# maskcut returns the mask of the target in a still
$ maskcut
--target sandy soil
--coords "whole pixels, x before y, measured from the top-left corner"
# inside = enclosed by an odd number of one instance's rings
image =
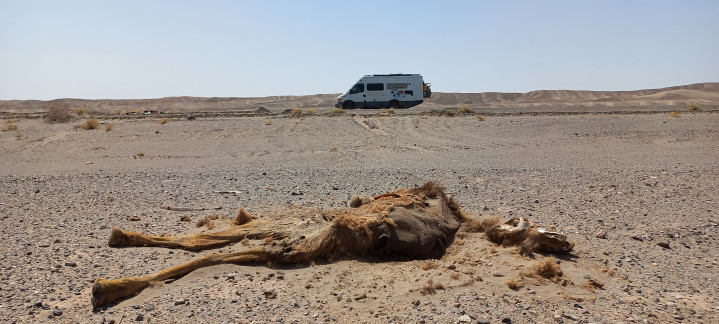
[[[719,113],[701,111],[670,118],[666,113],[487,116],[480,122],[473,113],[453,117],[412,114],[382,115],[378,113],[334,116],[282,115],[224,118],[172,119],[164,125],[157,119],[111,119],[112,130],[77,130],[80,121],[51,125],[39,119],[1,120],[2,128],[17,127],[0,133],[0,234],[0,323],[56,322],[61,323],[144,322],[212,323],[287,322],[447,323],[656,322],[708,323],[719,321],[717,292],[719,172]],[[461,234],[441,260],[398,260],[387,262],[359,256],[290,267],[224,265],[202,269],[176,281],[151,287],[135,297],[93,311],[89,303],[92,280],[149,274],[205,254],[245,249],[241,244],[199,253],[161,248],[109,248],[106,241],[113,225],[160,236],[208,231],[194,223],[210,214],[219,214],[215,230],[223,228],[241,206],[259,218],[310,217],[324,209],[341,208],[352,194],[370,196],[431,181],[440,181],[468,213],[478,218],[523,216],[567,234],[576,245],[573,255],[555,255],[568,280],[566,285],[522,277],[520,273],[550,255],[518,256],[513,248],[496,247],[479,234]],[[207,208],[204,212],[166,211],[163,206]],[[429,281],[443,286],[432,294],[420,293]],[[604,284],[603,289],[589,290],[584,285],[590,278]],[[525,285],[513,291],[505,282],[512,277]],[[238,190],[237,196],[213,193],[217,190]],[[604,230],[606,239],[595,237]]]

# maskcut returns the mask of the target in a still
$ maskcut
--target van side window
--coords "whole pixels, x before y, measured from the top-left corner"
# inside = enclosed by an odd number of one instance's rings
[[[368,83],[367,86],[367,91],[383,91],[384,89],[384,84],[382,83]]]
[[[364,91],[364,84],[360,83],[357,83],[351,90],[350,88],[349,94],[363,93]]]

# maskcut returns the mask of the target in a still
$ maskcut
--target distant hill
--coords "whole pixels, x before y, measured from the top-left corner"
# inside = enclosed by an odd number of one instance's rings
[[[422,106],[429,108],[442,108],[462,106],[489,108],[494,107],[571,106],[616,106],[683,105],[691,103],[702,105],[719,105],[719,81],[656,89],[625,91],[544,90],[540,90],[523,93],[505,93],[495,92],[473,93],[434,93],[431,99],[425,101]],[[36,112],[45,111],[50,104],[57,103],[65,104],[71,107],[85,107],[92,111],[107,112],[145,110],[154,110],[166,112],[252,110],[262,107],[270,109],[303,108],[325,108],[334,106],[334,98],[339,94],[317,94],[302,96],[277,96],[244,98],[232,97],[172,97],[153,99],[101,99],[97,100],[75,99],[59,99],[47,101],[33,100],[0,100],[0,111],[11,112]]]

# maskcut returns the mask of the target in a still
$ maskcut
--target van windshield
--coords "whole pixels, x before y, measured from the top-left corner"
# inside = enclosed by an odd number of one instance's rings
[[[364,85],[363,83],[359,83],[354,86],[354,87],[350,89],[349,94],[363,93],[364,91]]]

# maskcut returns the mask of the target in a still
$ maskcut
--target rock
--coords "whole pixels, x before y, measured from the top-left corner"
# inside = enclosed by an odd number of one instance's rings
[[[355,301],[359,301],[367,298],[366,294],[362,293],[364,294],[359,295],[355,297],[354,298]]]
[[[591,276],[588,274],[584,274],[583,277],[585,279],[591,279]]]
[[[140,217],[136,216],[132,216],[128,219],[131,221],[139,221],[141,220]]]
[[[40,189],[36,189],[35,188],[34,193],[40,193]]]
[[[360,207],[362,205],[362,201],[359,197],[358,195],[352,195],[352,196],[348,203],[349,207],[354,208]]]
[[[481,319],[483,320],[478,320],[477,323],[480,324],[488,324],[492,323],[488,320],[487,320]]]
[[[144,316],[141,314],[140,314],[135,318],[136,319],[134,320],[139,322],[144,320]]]
[[[63,314],[62,310],[58,309],[56,309],[52,311],[52,315],[58,317],[56,316],[61,316]]]
[[[182,216],[180,219],[180,221],[187,222],[191,221],[191,218],[188,216]]]
[[[507,324],[511,324],[512,322],[512,320],[510,318],[506,317],[504,317],[501,321],[501,323]]]
[[[236,273],[229,273],[225,275],[227,276],[226,277],[229,279],[234,279],[240,274]]]
[[[499,272],[494,272],[493,275],[495,277],[501,277],[506,276],[503,273]]]
[[[463,315],[459,317],[458,322],[461,323],[470,323],[471,321],[471,317],[468,315]]]
[[[174,301],[175,306],[176,305],[181,305],[186,303],[184,302],[186,302],[184,298],[178,298],[174,299]]]
[[[155,308],[156,307],[152,304],[149,304],[145,306],[145,311],[149,311],[147,312],[154,310]]]
[[[661,242],[657,243],[657,245],[663,248],[667,249],[671,249],[671,248],[668,242]]]
[[[632,239],[643,242],[644,241],[643,238],[637,235],[633,235],[635,236],[631,236]]]
[[[604,230],[600,230],[595,234],[595,238],[604,239],[608,238],[607,237],[607,232]]]
[[[69,262],[65,262],[64,265],[67,266],[71,267],[75,267],[77,266],[76,262],[68,261]]]
[[[269,290],[267,290],[263,292],[265,298],[269,299],[273,299],[277,297],[277,293],[275,291]]]

